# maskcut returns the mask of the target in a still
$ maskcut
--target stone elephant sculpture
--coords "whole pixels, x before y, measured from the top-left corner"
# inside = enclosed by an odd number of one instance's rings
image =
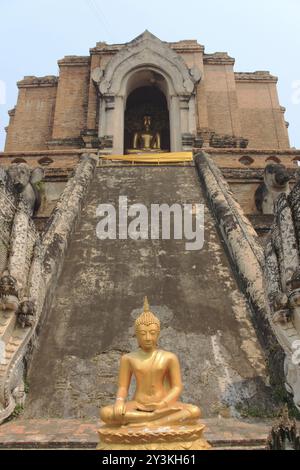
[[[290,188],[289,184],[290,178],[289,174],[286,168],[281,164],[268,164],[265,169],[264,174],[264,181],[257,189],[255,193],[255,201],[256,207],[259,212],[263,214],[274,214],[274,204],[277,199],[281,193],[290,194]]]
[[[30,210],[32,215],[38,210],[41,204],[41,198],[39,190],[36,188],[35,184],[41,181],[44,175],[44,170],[38,167],[32,170],[26,163],[13,163],[9,168],[7,172],[10,179],[16,192],[25,200]]]

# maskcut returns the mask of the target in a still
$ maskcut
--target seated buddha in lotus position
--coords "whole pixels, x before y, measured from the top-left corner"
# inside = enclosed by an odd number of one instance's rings
[[[181,373],[178,359],[175,354],[157,348],[157,343],[160,331],[160,321],[149,309],[148,302],[145,298],[144,311],[137,319],[135,323],[135,331],[139,346],[138,350],[122,356],[119,373],[119,385],[115,404],[101,409],[100,414],[101,419],[107,424],[114,426],[128,425],[133,426],[159,426],[188,423],[193,424],[201,415],[200,409],[196,406],[183,403],[179,401],[182,390]],[[126,401],[132,376],[136,378],[136,390],[132,401]]]
[[[143,117],[144,125],[144,130],[134,134],[133,145],[133,149],[138,150],[136,149],[145,150],[161,150],[161,141],[160,132],[151,132],[151,120],[152,122],[151,116],[147,115]]]

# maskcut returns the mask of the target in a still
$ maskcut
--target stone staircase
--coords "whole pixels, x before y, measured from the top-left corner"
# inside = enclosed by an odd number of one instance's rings
[[[0,387],[1,401],[6,404],[5,411],[1,409],[0,410],[2,413],[3,419],[10,416],[14,409],[16,405],[15,401],[13,399],[10,395],[10,378],[14,372],[15,364],[17,364],[17,361],[22,354],[23,350],[22,346],[27,344],[26,340],[28,335],[30,335],[30,330],[26,329],[24,330],[20,328],[16,327],[12,332],[10,337],[7,340],[5,346],[4,357],[0,365]]]
[[[14,356],[17,352],[22,342],[20,339],[15,337],[16,317],[15,312],[0,312],[0,339],[4,345],[4,349],[0,364],[0,387],[1,401],[5,402],[5,390],[6,378],[9,368]]]
[[[19,329],[15,330],[6,344],[4,358],[0,366],[0,371],[5,371],[9,365],[13,360],[16,353],[21,346],[24,340],[26,333]]]
[[[180,358],[185,389],[182,400],[200,405],[208,418],[219,415],[238,416],[240,406],[249,408],[249,414],[255,410],[263,416],[273,406],[264,359],[264,354],[257,340],[248,305],[236,282],[194,166],[107,166],[97,169],[82,210],[81,218],[70,243],[52,308],[40,334],[40,345],[33,358],[28,378],[29,390],[24,415],[26,419],[58,418],[63,419],[91,419],[98,415],[98,408],[114,400],[120,355],[136,347],[132,332],[132,325],[137,313],[141,310],[144,296],[148,295],[151,306],[162,321],[161,347],[176,352]],[[205,216],[205,244],[200,252],[187,251],[185,247],[186,240],[99,240],[96,236],[96,227],[99,220],[95,213],[100,203],[111,203],[118,207],[119,196],[127,196],[129,204],[142,203],[148,207],[153,203],[179,203],[204,204]]]
[[[10,337],[14,329],[16,322],[16,316],[14,312],[11,312],[3,311],[1,312],[0,313],[0,340],[6,343],[7,341]]]

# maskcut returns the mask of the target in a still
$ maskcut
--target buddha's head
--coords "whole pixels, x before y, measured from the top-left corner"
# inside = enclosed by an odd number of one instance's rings
[[[146,131],[150,131],[151,127],[151,116],[149,115],[145,115],[144,118],[144,127]]]
[[[144,303],[144,309],[143,313],[139,316],[135,322],[135,331],[139,346],[145,351],[151,351],[156,349],[159,336],[160,332],[160,321],[150,310],[148,301],[146,296]]]

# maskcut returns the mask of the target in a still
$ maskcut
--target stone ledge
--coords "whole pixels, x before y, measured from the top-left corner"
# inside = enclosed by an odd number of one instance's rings
[[[84,143],[81,137],[77,136],[79,137],[61,138],[54,138],[48,141],[46,141],[46,145],[48,146],[49,150],[55,150],[58,148],[73,148],[75,149],[84,147]]]
[[[0,152],[0,162],[2,158],[7,158],[26,157],[30,157],[49,156],[49,155],[53,156],[57,156],[66,155],[71,156],[75,155],[78,156],[82,154],[87,153],[87,150],[82,148],[76,148],[72,149],[66,149],[48,150],[50,149],[44,150],[22,151]],[[98,149],[89,149],[89,153],[97,153]]]
[[[264,81],[276,83],[278,82],[278,77],[271,75],[269,71],[256,71],[254,72],[235,72],[234,74],[236,82],[237,81]]]
[[[269,156],[287,155],[292,156],[300,156],[300,149],[291,148],[283,149],[265,149],[249,148],[245,149],[235,148],[219,148],[207,147],[204,151],[210,154],[238,154],[242,155],[253,154]],[[54,155],[79,155],[87,152],[87,148],[73,147],[75,148],[50,150],[49,149],[26,151],[4,151],[0,152],[0,162],[2,157],[3,158],[29,157]],[[88,149],[88,153],[96,153],[100,150],[97,147],[92,149]],[[200,148],[194,148],[194,153],[198,153]]]
[[[22,88],[39,87],[50,87],[57,86],[58,82],[58,77],[56,76],[46,76],[42,77],[30,76],[25,76],[23,80],[17,82],[18,89]]]
[[[240,154],[242,155],[253,154],[271,156],[285,155],[296,156],[300,156],[300,149],[286,148],[288,149],[263,149],[249,148],[245,149],[235,148],[215,148],[209,147],[204,149],[206,153],[213,154]],[[199,149],[194,149],[194,152],[199,152]]]
[[[126,46],[126,44],[108,44],[105,42],[97,42],[95,47],[89,49],[91,55],[104,54],[115,54],[120,51],[120,50]]]
[[[90,62],[90,57],[88,56],[77,56],[69,55],[71,56],[66,56],[62,59],[57,62],[59,66],[59,67],[66,66],[87,66]]]
[[[45,449],[49,448],[62,449],[74,448],[79,449],[95,449],[99,442],[98,435],[98,431],[100,423],[96,420],[90,421],[71,419],[57,419],[27,420],[17,419],[0,426],[0,449],[29,449],[36,448]],[[216,418],[210,418],[202,420],[206,427],[204,437],[211,444],[214,449],[249,449],[264,448],[270,429],[274,423],[268,420],[248,422],[240,421],[232,419]]]
[[[182,40],[182,41],[167,43],[165,43],[174,50],[179,53],[190,52],[199,52],[203,53],[205,49],[205,47],[197,42],[197,40]]]
[[[227,52],[216,52],[212,54],[204,54],[203,59],[204,64],[220,65],[234,65],[235,63],[235,59],[229,56]]]
[[[161,41],[166,45],[177,52],[181,53],[188,52],[204,52],[205,47],[197,42],[197,40],[183,40],[176,42],[171,42]],[[117,44],[108,44],[104,42],[98,42],[94,48],[90,48],[90,55],[99,54],[115,54],[127,46],[132,42],[130,41],[129,43]]]

